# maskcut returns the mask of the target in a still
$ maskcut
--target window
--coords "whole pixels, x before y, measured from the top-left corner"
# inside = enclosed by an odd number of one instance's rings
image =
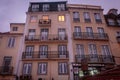
[[[61,21],[65,21],[65,16],[63,15],[59,16],[58,15],[58,20]]]
[[[38,74],[47,74],[47,63],[39,63],[38,66]]]
[[[11,64],[12,57],[10,56],[6,56],[4,57],[3,66],[10,66]]]
[[[29,29],[29,31],[28,36],[29,34],[28,39],[31,40],[35,38],[35,29]]]
[[[5,56],[3,62],[2,71],[1,69],[2,73],[9,73],[11,69],[11,63],[12,57],[10,56]]]
[[[117,22],[120,27],[120,19],[117,19]]]
[[[49,30],[47,29],[41,29],[41,40],[48,40],[48,34]]]
[[[98,23],[102,23],[102,22],[101,18],[100,13],[94,13],[95,21]]]
[[[90,16],[89,12],[84,12],[83,15],[84,13],[84,18],[85,22],[91,22]]]
[[[48,50],[48,46],[46,45],[41,45],[39,49],[39,52],[40,58],[47,58]]]
[[[104,38],[106,36],[104,32],[104,28],[100,27],[98,27],[98,31],[99,35],[100,38]]]
[[[65,9],[65,4],[58,4],[58,11],[64,11]]]
[[[37,22],[37,16],[31,16],[30,18],[30,22]]]
[[[115,21],[112,19],[108,19],[108,23],[109,25],[113,25],[114,26],[115,25]]]
[[[33,4],[32,7],[32,11],[39,11],[39,4]]]
[[[66,35],[65,28],[59,28],[58,30],[58,34],[59,40],[65,40],[66,39]]]
[[[94,44],[89,44],[89,54],[97,54],[97,52],[96,45]]]
[[[77,55],[83,56],[84,54],[84,46],[81,44],[77,44],[76,47],[76,51]]]
[[[95,44],[89,44],[89,53],[90,61],[93,62],[97,62],[98,60],[98,58],[96,46]]]
[[[13,30],[11,31],[17,31],[18,29],[18,27],[14,27],[12,28]]]
[[[86,27],[87,37],[89,38],[93,38],[93,32],[92,27]]]
[[[75,26],[74,29],[74,37],[76,38],[80,38],[81,36],[81,27],[79,26]]]
[[[45,15],[41,18],[44,20],[48,20],[49,18],[49,16]]]
[[[30,63],[25,63],[23,66],[23,74],[31,74],[32,68],[32,64]]]
[[[43,11],[49,11],[49,4],[43,4]]]
[[[79,12],[73,12],[73,21],[76,21],[74,22],[79,21],[80,21],[80,17]]]
[[[10,37],[8,41],[8,47],[10,48],[14,47],[15,43],[15,37]]]
[[[62,58],[66,58],[67,56],[66,57],[67,53],[67,46],[65,45],[59,45],[58,48],[59,57]]]
[[[26,46],[25,53],[26,53],[25,56],[27,58],[32,58],[32,56],[34,52],[34,46],[30,45],[28,46]]]
[[[102,45],[102,54],[105,55],[110,55],[111,53],[110,54],[110,50],[108,46],[109,45]]]
[[[63,62],[61,62],[58,64],[59,74],[68,74],[68,68],[67,63]]]

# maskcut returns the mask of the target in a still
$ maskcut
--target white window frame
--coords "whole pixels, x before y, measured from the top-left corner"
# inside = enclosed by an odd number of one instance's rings
[[[100,13],[94,13],[95,20],[101,20],[101,16]]]
[[[65,11],[65,4],[58,4],[58,11]]]
[[[68,74],[68,67],[67,62],[59,62],[58,65],[58,72],[60,75],[64,74],[62,75],[67,74]]]
[[[43,62],[45,63],[39,63],[38,66],[38,74],[46,75],[47,73],[47,63]]]
[[[76,44],[76,51],[77,55],[82,55],[83,57],[84,53],[84,45],[82,44]]]
[[[101,45],[102,53],[103,55],[108,56],[106,55],[111,55],[111,53],[110,49],[108,45]]]
[[[34,51],[34,46],[29,45],[31,46],[26,46],[25,52],[26,56],[26,58],[32,58]]]
[[[49,11],[50,7],[50,5],[48,4],[43,4],[43,11]]]
[[[84,19],[90,19],[90,14],[91,13],[87,12],[82,13],[84,14]]]
[[[30,63],[24,63],[23,66],[23,74],[31,74],[32,68],[32,64]]]
[[[39,4],[33,4],[32,7],[32,11],[39,11]]]
[[[9,37],[8,42],[8,47],[11,48],[15,46],[15,37]]]
[[[76,19],[80,19],[80,15],[79,12],[73,12],[73,18]]]

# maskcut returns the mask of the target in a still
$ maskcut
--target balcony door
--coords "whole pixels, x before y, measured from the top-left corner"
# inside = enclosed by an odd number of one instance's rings
[[[102,49],[103,59],[104,62],[111,62],[112,60],[112,58],[109,47],[107,46],[109,45],[102,45]]]
[[[29,35],[28,39],[30,40],[35,38],[35,29],[29,29],[28,37]]]
[[[86,27],[87,37],[88,38],[93,38],[93,32],[92,27]]]
[[[76,38],[80,38],[81,36],[81,30],[80,26],[75,26],[74,31],[74,37]]]
[[[99,27],[98,30],[99,36],[100,38],[104,38],[105,37],[104,30],[104,29]]]
[[[66,33],[64,28],[59,28],[58,31],[59,40],[65,40],[65,38],[66,34],[65,36]]]
[[[40,58],[47,58],[48,50],[48,46],[46,45],[41,45],[39,49]]]
[[[48,29],[41,29],[41,40],[48,40]]]
[[[26,46],[25,55],[26,58],[32,58],[34,51],[34,46]]]
[[[59,45],[58,48],[59,57],[62,58],[66,58],[67,52],[67,46],[65,45]]]
[[[10,68],[12,57],[4,57],[2,70],[4,70],[1,72],[5,73],[8,73],[10,70]]]
[[[77,44],[76,47],[77,58],[76,56],[78,62],[79,60],[81,63],[82,58],[83,60],[85,56],[84,55],[84,46],[81,44]]]
[[[96,46],[95,44],[89,44],[89,57],[91,62],[97,62],[98,60],[98,58]]]

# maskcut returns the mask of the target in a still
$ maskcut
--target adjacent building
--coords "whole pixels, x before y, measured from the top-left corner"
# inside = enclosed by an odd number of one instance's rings
[[[6,33],[0,33],[0,61],[1,59],[0,68],[0,79],[11,80],[47,80],[78,80],[83,77],[87,75],[93,75],[98,74],[106,70],[113,68],[116,64],[120,65],[120,61],[118,56],[120,51],[119,50],[120,46],[119,42],[120,42],[119,32],[120,34],[119,28],[119,24],[120,20],[119,19],[119,15],[115,12],[118,10],[114,9],[110,10],[108,14],[107,15],[103,15],[103,10],[101,6],[87,5],[73,4],[69,4],[68,5],[66,1],[60,1],[56,2],[30,2],[30,5],[27,12],[26,13],[26,22],[24,23],[11,23],[10,26],[10,32]]]

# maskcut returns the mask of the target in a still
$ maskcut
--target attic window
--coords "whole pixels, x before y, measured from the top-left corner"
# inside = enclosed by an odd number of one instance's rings
[[[18,31],[18,27],[13,27],[12,31]]]
[[[108,19],[108,24],[111,25],[115,25],[115,21],[112,19]]]

